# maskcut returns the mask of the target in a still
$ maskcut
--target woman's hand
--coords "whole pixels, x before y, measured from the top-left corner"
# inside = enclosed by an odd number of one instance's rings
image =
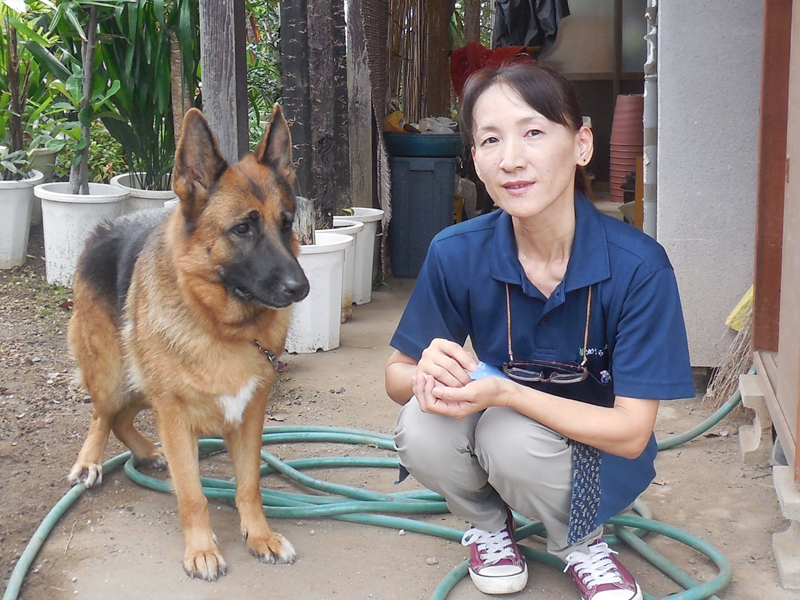
[[[416,375],[430,375],[442,385],[450,387],[462,387],[472,380],[468,372],[476,370],[477,365],[474,359],[461,345],[445,339],[435,338],[423,352],[417,366]]]
[[[463,347],[456,343],[448,340],[438,338],[433,340],[423,352],[419,362],[409,356],[395,350],[388,360],[385,373],[387,394],[397,403],[403,405],[418,391],[424,394],[424,382],[426,377],[440,385],[456,388],[460,388],[472,381],[469,372],[478,368],[475,360]]]
[[[450,387],[442,385],[433,378],[426,375],[415,375],[414,380],[414,391],[423,412],[428,412],[460,419],[477,412],[482,411],[491,406],[507,405],[509,396],[513,391],[514,383],[498,377],[488,377],[473,381],[459,387]]]

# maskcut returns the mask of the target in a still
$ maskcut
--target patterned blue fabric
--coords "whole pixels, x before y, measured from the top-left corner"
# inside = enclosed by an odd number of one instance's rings
[[[574,544],[586,537],[597,528],[597,516],[601,498],[600,474],[601,470],[601,452],[596,448],[577,442],[572,441],[573,485],[569,520],[568,543]]]

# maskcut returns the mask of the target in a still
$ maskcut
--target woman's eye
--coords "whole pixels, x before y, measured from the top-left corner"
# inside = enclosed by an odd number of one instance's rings
[[[541,134],[542,132],[543,131],[537,129],[533,129],[526,132],[526,137],[535,137]]]
[[[243,235],[247,234],[251,231],[251,227],[249,223],[245,222],[235,225],[234,232],[239,235]]]
[[[481,141],[480,145],[483,146],[493,144],[499,142],[498,138],[492,136],[492,137],[485,138],[485,139]]]

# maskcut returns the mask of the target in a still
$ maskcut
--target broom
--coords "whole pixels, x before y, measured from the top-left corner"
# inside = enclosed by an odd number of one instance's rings
[[[739,384],[739,376],[746,373],[751,369],[753,362],[752,356],[751,335],[752,308],[750,301],[735,309],[737,323],[740,327],[731,345],[722,360],[720,365],[711,376],[703,400],[709,403],[716,409],[723,405],[738,388]]]

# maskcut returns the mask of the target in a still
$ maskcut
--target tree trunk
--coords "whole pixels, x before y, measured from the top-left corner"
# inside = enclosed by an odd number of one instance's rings
[[[481,5],[481,0],[464,0],[463,5],[464,33],[464,45],[480,42],[480,27]]]
[[[427,110],[417,118],[429,116],[437,117],[442,116],[450,117],[450,67],[449,62],[450,46],[448,32],[449,25],[455,5],[455,0],[446,0],[442,2],[429,5],[427,19],[425,24],[426,32],[426,48],[423,69],[423,81],[422,90],[427,102],[422,104]]]
[[[285,117],[289,125],[292,141],[292,155],[297,181],[298,195],[313,198],[311,174],[311,154],[309,141],[310,137],[311,109],[309,100],[308,45],[308,31],[306,17],[306,0],[281,0],[280,5],[281,56],[282,62],[283,106]]]
[[[171,82],[171,94],[174,132],[174,136],[176,143],[180,136],[184,114],[193,106],[192,98],[193,94],[183,76],[183,60],[178,39],[174,32],[170,32],[170,60]]]
[[[315,238],[314,234],[316,221],[314,201],[300,196],[296,196],[295,217],[293,225],[293,230],[297,237],[299,244],[304,245],[311,245],[315,243]]]
[[[86,41],[82,43],[82,66],[83,70],[82,97],[79,112],[79,120],[81,124],[81,139],[84,145],[81,151],[81,157],[79,162],[71,167],[69,180],[68,193],[89,195],[88,174],[88,160],[90,137],[92,81],[98,17],[98,6],[94,3],[90,8],[86,34]]]
[[[23,135],[22,116],[24,109],[23,94],[20,89],[19,82],[19,62],[17,32],[13,27],[9,26],[7,31],[8,41],[7,66],[8,83],[10,98],[9,130],[10,138],[10,151],[15,152],[23,149]]]
[[[349,164],[349,154],[347,142],[347,83],[344,9],[342,0],[307,0],[308,29],[309,97],[311,108],[311,176],[313,183],[313,196],[316,200],[318,228],[333,228],[333,215],[349,204],[349,179],[347,175]]]

